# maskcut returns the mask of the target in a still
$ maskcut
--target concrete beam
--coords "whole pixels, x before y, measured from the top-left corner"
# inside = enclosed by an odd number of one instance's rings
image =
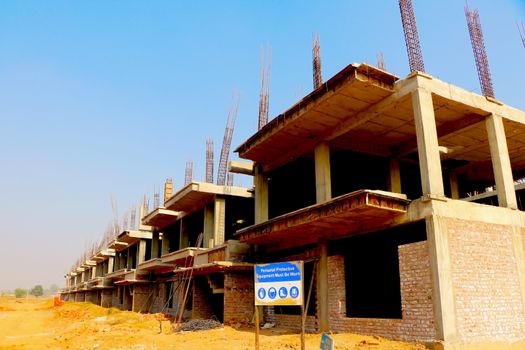
[[[254,174],[254,166],[253,162],[242,161],[238,161],[232,160],[229,164],[229,172],[234,173],[247,175],[251,175],[250,176]]]
[[[465,131],[484,121],[485,117],[480,115],[474,114],[470,114],[461,119],[445,123],[435,130],[437,131],[438,138],[444,137],[453,133],[458,132]],[[399,157],[403,157],[416,151],[417,151],[417,140],[411,140],[396,146],[393,148],[392,152],[395,156]]]
[[[517,208],[517,202],[511,166],[502,117],[498,115],[493,114],[486,118],[486,125],[490,149],[494,175],[498,197],[499,206],[515,209]]]

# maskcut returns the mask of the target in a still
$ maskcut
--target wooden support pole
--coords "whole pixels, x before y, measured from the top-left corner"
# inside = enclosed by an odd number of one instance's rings
[[[313,287],[313,283],[315,278],[315,272],[317,268],[318,262],[316,262],[314,266],[313,272],[311,277],[307,296],[306,305],[302,305],[301,316],[302,316],[301,333],[301,350],[305,350],[305,329],[306,319],[308,311],[311,295]]]
[[[498,115],[492,114],[486,118],[486,126],[488,137],[495,180],[499,206],[515,209],[517,208],[517,202],[511,166],[502,117]]]
[[[259,306],[256,305],[255,308],[255,350],[259,350],[259,333],[260,329],[259,310]]]
[[[317,203],[321,203],[330,200],[332,196],[331,191],[331,183],[330,160],[330,152],[328,143],[324,142],[316,146],[314,150],[315,164],[316,192],[316,197]]]
[[[430,91],[419,88],[412,92],[412,104],[414,115],[414,120],[416,129],[417,145],[422,186],[423,195],[444,196],[444,191],[438,141],[432,98]]]

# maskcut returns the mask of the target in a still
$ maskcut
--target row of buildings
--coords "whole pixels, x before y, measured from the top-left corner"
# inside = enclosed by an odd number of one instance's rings
[[[194,181],[174,193],[167,182],[163,205],[140,216],[141,228],[122,232],[113,242],[68,273],[62,299],[90,302],[140,312],[165,312],[184,319],[216,317],[224,323],[251,322],[254,315],[253,263],[304,260],[305,286],[313,285],[306,322],[309,331],[353,332],[426,343],[436,348],[523,348],[525,337],[525,185],[519,181],[525,177],[525,113],[495,100],[473,93],[418,71],[403,79],[368,64],[351,64],[264,126],[235,150],[248,163],[231,163],[230,171],[253,175],[253,188],[241,188]],[[300,327],[300,309],[293,307],[263,307],[263,319],[283,326]]]

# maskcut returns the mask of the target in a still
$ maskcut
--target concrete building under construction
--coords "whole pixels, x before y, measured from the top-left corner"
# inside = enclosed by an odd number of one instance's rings
[[[312,331],[352,332],[425,343],[436,349],[517,349],[525,347],[525,142],[525,113],[495,100],[477,13],[466,12],[483,93],[479,95],[425,74],[410,0],[399,0],[412,72],[403,79],[369,64],[350,64],[324,83],[320,72],[319,39],[314,39],[314,90],[268,123],[268,74],[262,71],[259,130],[235,150],[246,162],[230,163],[230,171],[253,175],[253,189],[225,185],[225,161],[230,145],[221,154],[222,183],[215,185],[207,168],[207,182],[186,181],[186,185],[173,195],[171,183],[166,183],[164,205],[140,216],[142,230],[122,232],[114,241],[75,265],[66,277],[65,300],[87,301],[142,312],[166,312],[180,319],[216,317],[225,323],[252,322],[254,313],[253,264],[297,260],[304,261],[304,276],[305,296],[307,330]],[[293,328],[301,327],[301,310],[297,307],[263,307],[262,320]],[[229,116],[225,138],[233,132]]]

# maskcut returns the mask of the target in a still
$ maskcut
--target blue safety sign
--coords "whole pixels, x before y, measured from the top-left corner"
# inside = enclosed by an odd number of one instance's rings
[[[285,262],[255,265],[254,271],[255,291],[255,305],[303,305],[303,261],[292,261]]]

